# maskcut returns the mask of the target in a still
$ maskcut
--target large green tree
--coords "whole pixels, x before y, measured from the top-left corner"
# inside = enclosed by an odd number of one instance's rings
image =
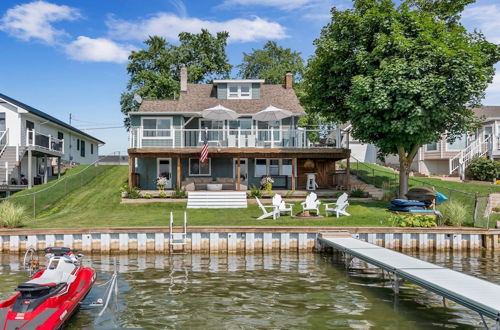
[[[121,110],[126,116],[124,125],[129,126],[128,115],[129,111],[137,111],[139,105],[134,99],[134,93],[144,98],[151,99],[170,99],[179,94],[180,82],[180,67],[185,66],[188,70],[188,83],[198,83],[210,80],[215,77],[228,77],[232,67],[229,63],[225,48],[229,34],[225,32],[218,32],[215,37],[205,29],[196,34],[184,32],[179,34],[179,45],[171,45],[163,38],[156,36],[151,36],[145,41],[146,49],[132,52],[129,57],[129,63],[127,67],[127,71],[130,77],[126,87],[126,91],[121,94]]]
[[[286,73],[291,72],[294,76],[294,81],[301,81],[304,68],[304,62],[300,53],[278,45],[275,41],[268,41],[263,47],[263,49],[254,49],[249,53],[243,53],[243,58],[242,63],[237,66],[239,70],[239,76],[245,79],[265,79],[266,83],[273,84],[282,84]]]
[[[410,166],[420,146],[438,140],[445,135],[450,142],[477,124],[471,108],[479,106],[484,96],[484,92],[494,75],[494,65],[499,59],[499,46],[491,43],[479,32],[468,32],[460,23],[460,14],[464,7],[474,0],[408,0],[396,5],[390,0],[354,0],[352,9],[344,10],[332,9],[332,21],[324,27],[319,38],[315,41],[316,49],[314,57],[309,61],[304,80],[305,97],[301,98],[311,111],[319,112],[337,122],[352,122],[352,136],[363,142],[376,144],[381,155],[398,154],[400,163],[400,196],[407,192]]]

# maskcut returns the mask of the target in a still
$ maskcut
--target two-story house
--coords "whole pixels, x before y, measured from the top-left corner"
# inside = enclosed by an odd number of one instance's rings
[[[187,84],[187,72],[184,67],[181,71],[180,96],[175,100],[144,100],[137,112],[130,113],[129,184],[144,189],[156,189],[155,178],[167,177],[167,190],[180,185],[190,190],[205,190],[210,182],[213,189],[245,190],[252,185],[259,186],[262,178],[268,176],[273,178],[275,188],[295,190],[306,188],[307,173],[315,173],[318,188],[326,188],[336,184],[348,185],[348,173],[338,174],[335,169],[335,161],[348,160],[350,151],[346,145],[342,145],[342,131],[333,127],[300,127],[299,117],[306,115],[292,87],[292,74],[286,75],[284,84],[265,84],[264,80],[215,80],[209,84]],[[226,109],[229,116],[216,119],[208,115],[212,109]],[[208,161],[200,162],[201,149],[206,141],[208,145]],[[218,189],[216,183],[221,183]]]
[[[412,171],[425,175],[458,175],[463,178],[466,168],[471,161],[478,157],[489,157],[493,159],[500,159],[500,106],[485,106],[474,110],[476,116],[480,119],[481,127],[472,132],[465,134],[460,138],[451,143],[447,141],[445,137],[440,140],[421,147],[418,152],[412,164]],[[397,156],[388,156],[382,164],[384,165],[397,166],[399,163]]]
[[[99,145],[105,144],[104,142],[44,112],[16,100],[4,94],[0,94],[0,191],[8,192],[20,190],[31,187],[35,184],[47,182],[49,176],[61,173],[56,167],[60,167],[61,161],[79,164],[90,164],[98,160]]]

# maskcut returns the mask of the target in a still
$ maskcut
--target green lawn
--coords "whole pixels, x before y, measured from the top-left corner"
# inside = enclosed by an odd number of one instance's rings
[[[182,223],[182,214],[186,209],[186,203],[120,204],[119,187],[126,180],[127,172],[127,166],[113,166],[100,174],[87,185],[77,189],[56,203],[49,209],[45,210],[46,216],[28,222],[26,226],[31,228],[50,227],[105,227],[128,226],[168,226],[168,213],[174,211],[177,226]],[[239,226],[371,226],[389,226],[388,220],[390,213],[385,211],[386,202],[366,201],[353,201],[348,209],[352,216],[339,218],[331,217],[315,220],[303,220],[293,219],[288,216],[283,216],[276,220],[255,220],[261,213],[256,204],[249,204],[248,209],[188,209],[188,225]],[[295,203],[294,209],[297,213],[300,209],[299,203]]]
[[[500,192],[500,185],[493,185],[462,182],[446,181],[434,178],[416,177],[410,177],[409,182],[410,187],[424,186],[433,187],[451,200],[457,201],[466,207],[468,215],[467,222],[463,225],[472,226],[475,201],[477,193],[478,199],[477,226],[486,226],[488,219],[483,216],[487,203],[487,195],[494,192]],[[360,178],[364,182],[375,185],[377,187],[397,191],[398,187],[398,173],[384,167],[375,164],[367,163],[352,163],[352,173]],[[490,227],[494,224],[494,220],[489,222]]]
[[[460,193],[454,190],[473,194],[477,193],[481,195],[486,195],[495,192],[500,192],[500,185],[490,185],[473,183],[446,181],[434,178],[416,177],[410,177],[409,183],[412,187],[425,185],[430,186],[434,186],[440,191],[446,195],[453,195],[455,193],[459,194]],[[393,184],[397,184],[398,180],[398,173],[384,167],[375,164],[367,163],[352,163],[352,173],[356,175],[366,182],[374,185],[377,187],[382,188],[385,182]]]
[[[58,210],[60,201],[68,197],[85,191],[87,188],[92,189],[92,186],[86,187],[85,186],[103,172],[110,168],[110,166],[100,165],[102,166],[86,165],[80,165],[69,170],[62,176],[60,180],[54,180],[46,184],[38,185],[32,188],[16,193],[10,200],[20,205],[24,206],[30,217],[43,217],[44,214],[52,213]]]

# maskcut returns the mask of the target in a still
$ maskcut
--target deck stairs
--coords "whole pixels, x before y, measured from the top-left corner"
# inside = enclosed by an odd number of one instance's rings
[[[3,151],[0,155],[0,184],[10,184],[9,179],[12,173],[17,166],[17,160],[20,159],[23,151],[21,148],[17,148],[14,146],[6,146]],[[19,155],[15,154],[19,152]]]
[[[187,208],[247,208],[247,196],[245,191],[193,191],[188,193],[188,197]]]
[[[486,155],[491,155],[492,141],[491,136],[487,136],[486,138],[480,137],[469,144],[466,148],[462,150],[455,156],[449,160],[449,173],[450,175],[458,171],[459,176],[463,179],[465,178],[465,170],[472,161],[477,158],[482,157]]]

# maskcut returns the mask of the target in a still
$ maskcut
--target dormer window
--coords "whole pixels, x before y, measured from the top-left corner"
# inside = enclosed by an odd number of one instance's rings
[[[228,93],[227,98],[230,99],[250,99],[252,98],[251,89],[251,85],[249,84],[229,84],[228,87]]]

